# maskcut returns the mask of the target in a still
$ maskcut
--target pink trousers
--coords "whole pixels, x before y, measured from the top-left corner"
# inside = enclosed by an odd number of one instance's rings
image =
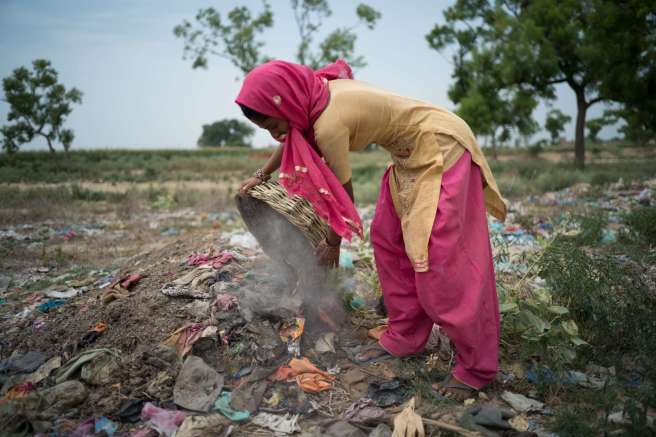
[[[466,151],[461,158],[442,175],[440,199],[429,243],[429,272],[415,272],[405,252],[401,224],[393,205],[388,183],[389,169],[384,176],[374,218],[371,225],[371,239],[389,321],[388,329],[380,339],[380,343],[387,351],[396,356],[411,355],[422,351],[434,324],[438,324],[450,338],[456,349],[456,362],[453,374],[457,379],[475,388],[480,388],[493,380],[498,370],[498,350],[500,330],[498,304],[492,258],[483,193],[483,185],[479,167],[471,161],[471,155]]]

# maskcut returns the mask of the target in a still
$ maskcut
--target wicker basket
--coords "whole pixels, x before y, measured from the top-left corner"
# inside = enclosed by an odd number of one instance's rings
[[[327,224],[317,215],[309,202],[300,196],[296,195],[290,197],[285,188],[277,182],[269,181],[257,185],[251,188],[248,192],[250,196],[265,202],[272,208],[284,216],[304,234],[315,247],[326,237],[328,230]]]

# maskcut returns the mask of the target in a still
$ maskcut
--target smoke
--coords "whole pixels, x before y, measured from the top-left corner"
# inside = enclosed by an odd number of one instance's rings
[[[333,276],[328,268],[320,265],[313,246],[298,228],[292,224],[281,214],[271,208],[264,202],[246,195],[237,194],[235,200],[239,211],[248,229],[255,237],[278,271],[282,274],[287,285],[285,292],[298,296],[302,301],[302,311],[306,321],[306,333],[311,337],[343,325],[346,318],[345,313]],[[279,296],[282,300],[286,296]]]

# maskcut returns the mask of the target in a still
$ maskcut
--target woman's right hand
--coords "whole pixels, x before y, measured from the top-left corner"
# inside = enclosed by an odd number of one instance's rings
[[[254,177],[249,177],[249,178],[242,182],[240,185],[239,191],[243,194],[244,194],[253,187],[263,182],[260,178]]]

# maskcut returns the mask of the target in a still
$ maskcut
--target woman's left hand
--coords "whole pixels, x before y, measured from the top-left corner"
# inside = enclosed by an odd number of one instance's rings
[[[319,264],[330,267],[337,267],[339,263],[340,245],[341,241],[334,245],[329,244],[325,238],[318,245],[315,251],[316,254],[319,259]]]

